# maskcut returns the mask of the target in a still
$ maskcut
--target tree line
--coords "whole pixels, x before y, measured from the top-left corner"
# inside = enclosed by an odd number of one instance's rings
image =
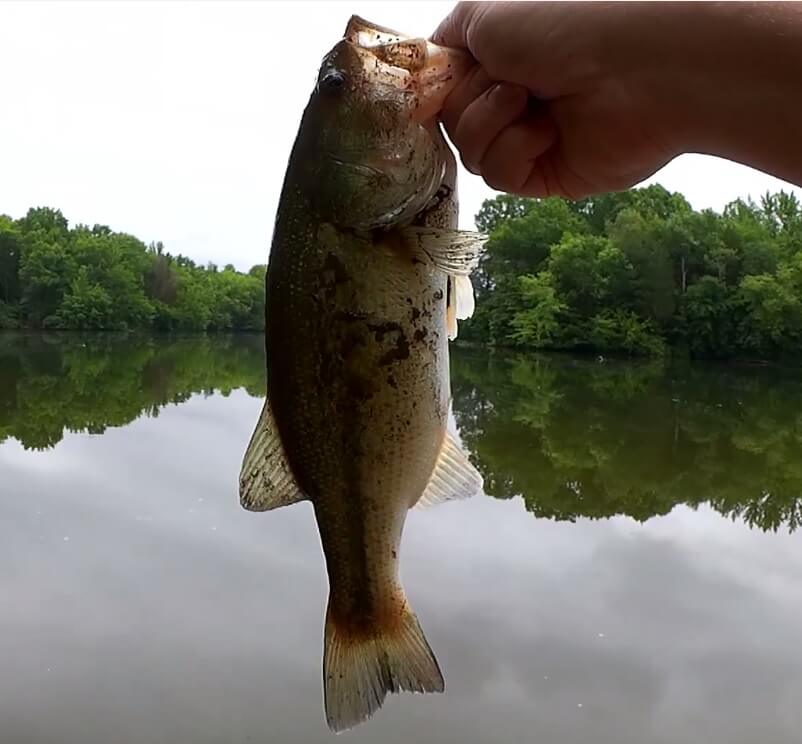
[[[71,228],[59,209],[33,208],[19,220],[0,214],[0,328],[29,328],[85,330],[215,331],[230,330],[258,331],[264,329],[264,266],[255,266],[247,273],[238,272],[231,264],[221,270],[213,264],[199,266],[186,256],[171,256],[160,242],[147,245],[135,237],[100,225],[90,226],[79,224]]]
[[[557,198],[525,199],[505,195],[486,201],[477,217],[477,227],[490,235],[475,281],[477,300],[475,316],[461,325],[460,337],[493,346],[646,355],[679,354],[712,358],[798,358],[802,353],[802,205],[792,193],[767,194],[758,202],[737,199],[720,212],[693,209],[683,196],[655,185],[576,201]]]
[[[802,205],[792,193],[765,194],[758,202],[737,199],[720,212],[693,209],[683,196],[655,185],[576,201],[557,198],[527,199],[504,195],[486,201],[476,217],[476,226],[490,236],[474,280],[477,298],[475,316],[461,324],[460,339],[491,346],[653,356],[670,353],[713,358],[794,359],[802,357]],[[255,266],[246,274],[231,267],[197,266],[189,257],[169,255],[161,243],[148,244],[102,225],[70,227],[60,210],[35,207],[19,220],[0,215],[0,328],[187,331],[260,330],[264,328],[264,265]]]

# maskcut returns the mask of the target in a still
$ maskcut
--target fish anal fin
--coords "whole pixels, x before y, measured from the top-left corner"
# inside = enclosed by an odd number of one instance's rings
[[[242,507],[250,511],[266,511],[293,504],[306,498],[298,486],[286,457],[270,407],[269,398],[265,403],[245,454],[241,469],[239,481],[240,502]]]
[[[425,508],[448,501],[469,498],[482,492],[483,486],[483,477],[469,460],[466,454],[451,434],[446,432],[439,456],[428,485],[415,505],[418,508]]]
[[[439,693],[444,691],[444,679],[436,659],[421,629],[417,618],[404,599],[400,615],[395,615],[392,624],[369,629],[351,627],[346,623],[336,621],[331,609],[331,599],[326,617],[323,667],[325,712],[329,728],[338,733],[352,728],[371,717],[383,704],[387,694],[404,691],[416,693]]]
[[[478,265],[482,248],[488,237],[482,233],[454,229],[423,226],[411,226],[403,229],[404,238],[412,249],[428,258],[430,262],[447,274],[457,276],[461,275],[468,276]]]

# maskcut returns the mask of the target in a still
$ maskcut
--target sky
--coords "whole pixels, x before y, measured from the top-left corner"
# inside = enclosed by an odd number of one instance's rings
[[[135,235],[146,242],[161,240],[172,254],[184,254],[201,263],[234,264],[240,271],[267,261],[274,217],[289,152],[321,58],[341,35],[352,12],[407,33],[428,36],[454,4],[447,2],[7,2],[0,4],[0,213],[20,218],[32,205],[59,208],[71,223],[103,224]],[[694,207],[719,209],[736,197],[758,197],[768,190],[793,189],[788,184],[751,169],[711,157],[688,155],[678,158],[648,180],[683,193]],[[470,228],[483,200],[495,195],[480,178],[460,170],[461,227]]]

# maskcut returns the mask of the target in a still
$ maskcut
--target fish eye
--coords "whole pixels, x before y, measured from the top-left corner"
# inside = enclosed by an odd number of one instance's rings
[[[346,78],[344,74],[338,70],[333,70],[333,69],[326,72],[319,82],[319,88],[324,91],[333,93],[339,91],[345,86]]]

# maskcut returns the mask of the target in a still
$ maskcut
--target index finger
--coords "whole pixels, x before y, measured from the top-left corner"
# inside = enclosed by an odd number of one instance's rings
[[[481,4],[473,2],[458,2],[452,10],[441,22],[430,38],[433,43],[443,46],[469,48],[469,29],[474,15]]]

